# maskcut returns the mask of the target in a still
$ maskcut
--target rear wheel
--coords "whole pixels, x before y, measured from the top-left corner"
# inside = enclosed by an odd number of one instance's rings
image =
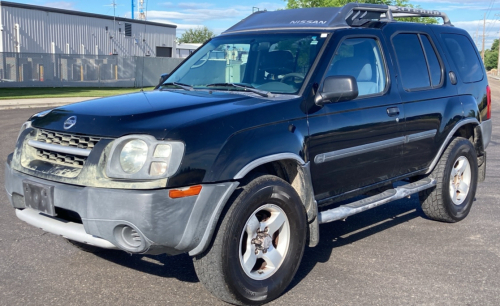
[[[278,297],[288,286],[296,273],[305,247],[307,227],[306,213],[298,195],[290,185],[279,178],[265,174],[253,180],[238,190],[228,204],[229,208],[223,217],[213,242],[209,249],[194,259],[194,266],[200,280],[209,291],[220,299],[230,303],[241,305],[266,303]]]
[[[447,222],[457,222],[464,219],[468,214],[473,203],[476,191],[478,176],[477,156],[474,147],[471,142],[464,138],[458,137],[453,139],[442,156],[435,168],[430,175],[438,181],[436,187],[422,191],[419,195],[423,211],[430,219]]]

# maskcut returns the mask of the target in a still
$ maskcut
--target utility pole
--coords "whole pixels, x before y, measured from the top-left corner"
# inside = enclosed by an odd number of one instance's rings
[[[483,25],[483,29],[482,44],[482,49],[481,56],[484,64],[485,43],[485,38],[486,34],[485,33],[486,17],[486,13],[484,13]]]

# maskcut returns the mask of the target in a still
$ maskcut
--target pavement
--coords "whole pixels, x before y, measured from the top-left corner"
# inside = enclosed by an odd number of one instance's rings
[[[64,97],[62,98],[47,98],[25,99],[0,99],[0,110],[12,109],[29,108],[38,108],[42,107],[46,108],[51,107],[55,107],[67,104],[85,101],[88,100],[96,99],[99,97]]]
[[[488,148],[488,165],[486,181],[479,184],[475,201],[469,216],[455,225],[427,220],[420,209],[417,196],[397,201],[348,218],[320,226],[321,234],[320,244],[314,248],[307,248],[297,274],[287,291],[269,305],[500,305],[500,196],[497,192],[500,184],[500,81],[490,81],[493,94],[493,138]],[[83,252],[66,243],[64,239],[28,225],[16,218],[4,192],[0,189],[0,305],[224,305],[204,289],[196,275],[190,258],[186,255],[169,256],[131,255],[118,251],[105,251],[97,255]],[[41,109],[0,110],[0,186],[4,185],[4,165],[7,155],[13,150],[20,126],[31,114]]]

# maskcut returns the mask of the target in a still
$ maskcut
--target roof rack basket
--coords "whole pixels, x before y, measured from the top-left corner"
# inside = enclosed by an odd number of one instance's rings
[[[369,21],[376,19],[387,22],[391,22],[395,21],[394,18],[413,17],[428,17],[443,18],[443,25],[453,26],[447,14],[439,11],[405,7],[356,3],[347,3],[338,14],[345,16],[337,16],[343,18],[348,25],[353,26],[360,26]]]

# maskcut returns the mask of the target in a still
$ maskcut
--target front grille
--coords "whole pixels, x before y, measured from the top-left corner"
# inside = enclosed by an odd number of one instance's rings
[[[101,138],[96,137],[88,136],[77,135],[51,131],[43,130],[38,130],[37,141],[44,142],[49,144],[53,144],[91,150],[99,142]]]
[[[44,161],[53,164],[61,165],[74,168],[83,168],[88,155],[101,139],[100,137],[64,133],[40,129],[38,129],[32,144],[30,139],[28,142],[33,150],[31,155],[33,159]],[[74,150],[69,148],[79,149],[79,152],[73,152]],[[87,151],[88,153],[80,154],[79,153]],[[50,146],[44,145],[49,144]]]
[[[46,150],[41,149],[37,149],[36,152],[38,159],[48,161],[54,163],[75,167],[79,167],[79,168],[83,167],[86,157],[62,153]]]

